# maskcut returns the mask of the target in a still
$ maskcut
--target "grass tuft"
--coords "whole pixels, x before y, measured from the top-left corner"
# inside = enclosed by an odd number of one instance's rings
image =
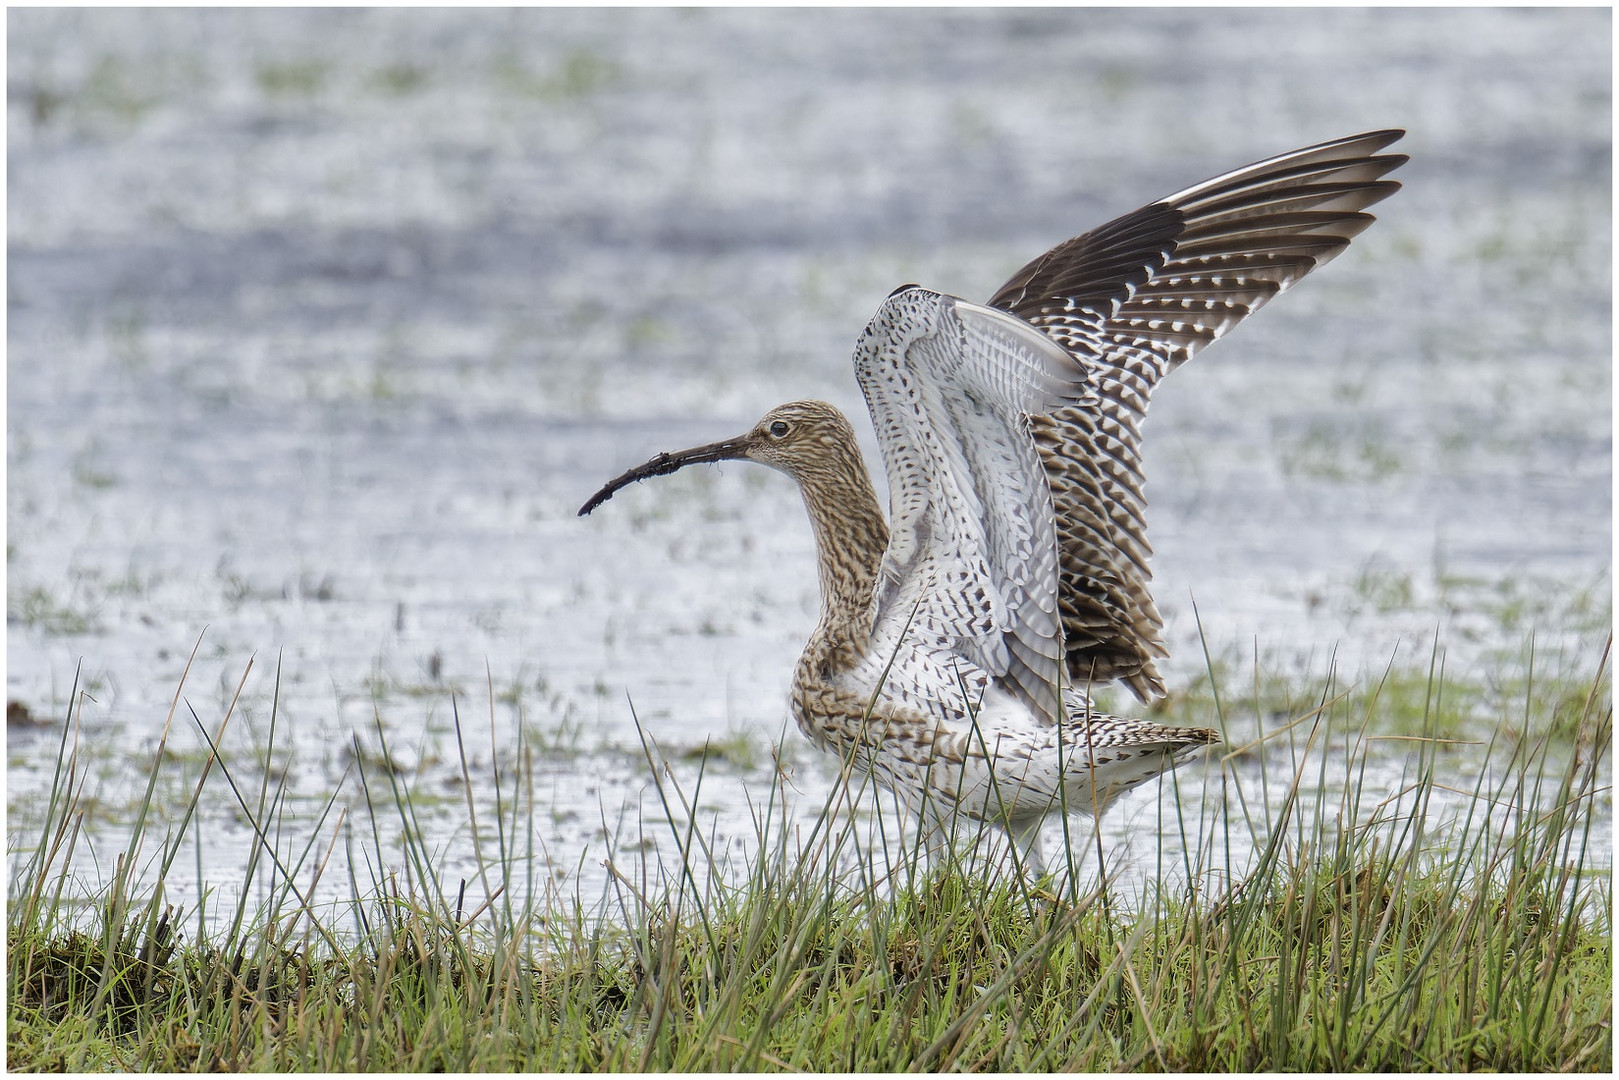
[[[1611,1070],[1611,851],[1593,840],[1593,822],[1609,803],[1612,713],[1606,654],[1580,680],[1515,672],[1516,726],[1458,759],[1447,702],[1463,695],[1436,653],[1425,681],[1394,672],[1370,686],[1290,688],[1283,718],[1256,671],[1253,739],[1241,735],[1242,696],[1220,691],[1221,667],[1211,657],[1209,694],[1232,744],[1208,765],[1204,800],[1181,799],[1173,776],[1163,791],[1159,872],[1143,887],[1106,877],[1084,836],[1058,862],[1081,870],[1035,883],[978,861],[926,867],[884,798],[850,804],[850,790],[835,789],[807,828],[784,813],[785,781],[755,792],[755,845],[735,862],[695,825],[709,754],[666,757],[647,735],[643,745],[679,862],[649,866],[628,849],[613,853],[607,899],[595,907],[561,894],[532,847],[534,746],[520,729],[489,790],[474,790],[458,702],[454,717],[476,873],[449,881],[416,825],[408,771],[393,767],[383,725],[356,747],[350,779],[364,808],[351,823],[332,801],[301,835],[282,817],[287,795],[267,769],[254,789],[217,752],[236,703],[205,733],[212,757],[162,841],[147,834],[168,728],[112,880],[92,889],[69,871],[82,832],[85,773],[72,709],[64,722],[55,784],[38,838],[13,840],[8,930],[8,1065],[15,1070],[1020,1070],[1114,1069],[1164,1071]],[[178,911],[163,886],[208,785],[227,792],[260,838],[234,906]],[[348,846],[348,899],[322,905],[312,900],[338,842]],[[1381,781],[1391,739],[1407,750],[1397,783]],[[403,857],[385,857],[384,832],[405,836]],[[263,760],[271,760],[277,730],[273,708]]]

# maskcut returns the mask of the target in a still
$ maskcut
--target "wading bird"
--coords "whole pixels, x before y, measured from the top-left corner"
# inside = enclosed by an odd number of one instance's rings
[[[1167,655],[1151,594],[1138,437],[1152,390],[1165,375],[1348,245],[1374,218],[1363,211],[1400,187],[1383,177],[1408,159],[1380,152],[1404,133],[1384,129],[1299,149],[1207,180],[1061,244],[1022,268],[984,306],[908,284],[887,297],[855,345],[854,367],[874,424],[888,478],[889,514],[885,520],[850,423],[834,406],[816,400],[784,403],[738,437],[655,458],[610,481],[579,510],[585,516],[629,483],[706,461],[747,460],[773,467],[798,481],[819,551],[820,617],[794,672],[790,708],[803,733],[903,797],[921,816],[931,854],[938,855],[956,814],[1008,829],[1027,869],[1042,873],[1039,828],[1049,814],[1071,810],[1099,814],[1118,796],[1220,739],[1215,731],[1099,714],[1086,691],[1094,684],[1120,679],[1143,702],[1166,693],[1154,661]]]

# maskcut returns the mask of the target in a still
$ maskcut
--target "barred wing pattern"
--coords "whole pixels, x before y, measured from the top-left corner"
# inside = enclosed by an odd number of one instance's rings
[[[1166,691],[1153,661],[1167,654],[1161,637],[1162,621],[1151,596],[1139,438],[1152,390],[1164,376],[1308,273],[1338,255],[1374,218],[1362,211],[1396,191],[1400,184],[1381,178],[1408,160],[1404,155],[1378,155],[1404,132],[1384,129],[1282,154],[1206,181],[1061,244],[1021,269],[988,302],[1036,326],[1084,364],[1099,398],[1030,415],[1030,428],[1050,486],[1059,542],[1059,605],[1068,676],[1078,686],[1121,678],[1143,702]]]
[[[928,672],[915,691],[920,699],[950,693],[954,656],[976,665],[1052,723],[1062,715],[1056,688],[1062,660],[1062,634],[1057,609],[1057,543],[1048,484],[1028,427],[1028,415],[1095,400],[1082,364],[1050,338],[1013,316],[910,285],[892,294],[875,314],[855,350],[855,368],[881,447],[890,489],[890,535],[873,597],[872,634],[867,656],[879,666],[903,645],[932,658],[929,662],[907,661],[905,678]]]

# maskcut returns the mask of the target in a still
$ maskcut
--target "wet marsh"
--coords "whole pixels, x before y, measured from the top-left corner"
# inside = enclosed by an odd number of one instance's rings
[[[1168,718],[1225,729],[1229,748],[1264,745],[1130,796],[1101,827],[1110,876],[1145,895],[1180,858],[1261,859],[1246,822],[1282,812],[1312,712],[1337,699],[1336,741],[1310,751],[1327,808],[1351,786],[1378,805],[1430,768],[1432,821],[1458,828],[1513,746],[1540,746],[1553,775],[1596,753],[1586,866],[1611,867],[1611,758],[1589,699],[1612,705],[1603,649],[1611,623],[1611,17],[1603,11],[867,12],[87,12],[10,11],[7,644],[8,851],[13,885],[49,821],[65,724],[79,772],[73,877],[102,901],[137,818],[184,840],[162,883],[189,928],[284,895],[262,868],[259,803],[276,795],[277,856],[331,850],[312,903],[342,904],[417,859],[470,911],[488,899],[478,845],[506,830],[515,880],[594,912],[622,873],[679,874],[681,822],[744,876],[758,854],[754,812],[776,791],[795,827],[811,828],[838,771],[788,727],[783,692],[818,602],[810,532],[790,481],[736,464],[640,484],[582,523],[573,511],[603,480],[653,453],[733,434],[780,400],[819,396],[860,418],[849,347],[880,298],[907,280],[980,299],[1037,250],[1211,172],[1291,146],[1371,127],[1406,126],[1404,186],[1345,255],[1164,383],[1144,432],[1155,591],[1168,623]],[[662,801],[643,732],[683,784],[703,777],[689,815]],[[225,716],[221,753],[244,796],[212,772],[180,833]],[[653,1038],[649,1061],[675,1068],[692,1060]],[[522,773],[524,814],[495,792]],[[155,886],[149,847],[130,888]],[[1203,824],[1179,837],[1177,806]],[[1235,782],[1269,808],[1232,801]],[[1075,850],[1096,849],[1078,818]]]

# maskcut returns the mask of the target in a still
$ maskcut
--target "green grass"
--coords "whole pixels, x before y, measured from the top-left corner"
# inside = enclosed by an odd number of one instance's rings
[[[76,589],[73,596],[63,599],[42,586],[34,586],[15,593],[8,592],[7,621],[40,627],[45,633],[53,635],[76,635],[92,633],[99,627],[100,608],[92,602],[84,602]]]
[[[251,789],[225,759],[214,758],[160,842],[147,832],[165,758],[162,744],[111,883],[92,890],[66,871],[80,832],[85,767],[66,728],[46,819],[33,839],[13,838],[8,925],[8,1065],[15,1070],[759,1070],[1612,1070],[1611,852],[1591,845],[1597,807],[1610,805],[1611,689],[1605,648],[1599,662],[1509,673],[1516,704],[1484,746],[1459,747],[1440,734],[1453,696],[1489,710],[1435,661],[1424,680],[1398,671],[1363,686],[1280,687],[1255,677],[1252,723],[1215,662],[1196,711],[1225,725],[1229,745],[1205,767],[1229,811],[1200,810],[1167,779],[1159,799],[1162,844],[1150,887],[1124,885],[1086,840],[1056,858],[1080,864],[1079,874],[1035,884],[978,866],[925,867],[879,799],[850,815],[838,789],[809,827],[787,821],[783,783],[756,790],[755,853],[732,865],[695,825],[708,756],[666,761],[648,741],[646,755],[679,860],[650,868],[617,851],[608,903],[591,909],[533,872],[533,745],[519,745],[490,790],[462,792],[478,856],[476,881],[443,881],[413,819],[416,802],[379,726],[353,768],[367,810],[346,829],[331,805],[289,843],[283,793],[268,771]],[[225,790],[263,836],[237,904],[209,916],[171,906],[162,887],[204,791]],[[323,906],[306,902],[338,842],[349,846],[348,900]],[[1370,783],[1368,750],[1386,755],[1388,738],[1410,747],[1397,790]],[[408,839],[390,865],[378,836],[391,827]],[[1232,864],[1230,833],[1251,839],[1255,857]],[[237,705],[232,702],[208,742],[217,747]],[[1274,717],[1275,694],[1294,711]]]

